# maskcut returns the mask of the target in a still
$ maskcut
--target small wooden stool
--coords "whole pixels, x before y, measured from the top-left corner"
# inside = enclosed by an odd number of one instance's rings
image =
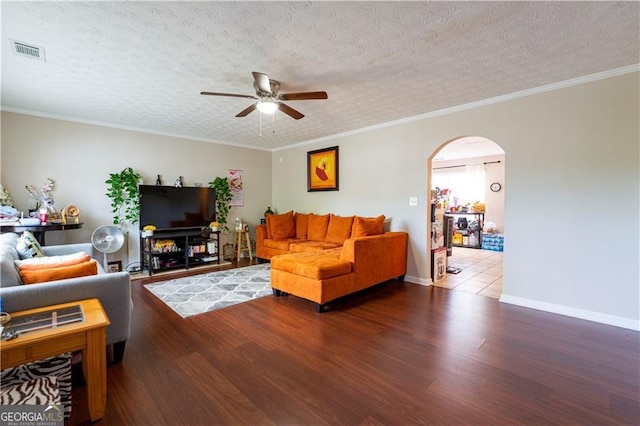
[[[234,244],[234,253],[236,256],[236,260],[240,260],[241,254],[242,252],[246,251],[249,255],[250,260],[254,259],[253,258],[249,233],[248,231],[235,231]]]

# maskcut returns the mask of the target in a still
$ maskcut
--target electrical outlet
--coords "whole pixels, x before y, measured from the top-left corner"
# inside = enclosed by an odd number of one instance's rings
[[[413,197],[409,197],[409,205],[412,206],[417,206],[418,204],[418,197],[412,196]]]

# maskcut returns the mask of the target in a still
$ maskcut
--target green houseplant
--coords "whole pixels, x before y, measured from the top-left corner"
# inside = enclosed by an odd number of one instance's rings
[[[216,201],[216,221],[220,224],[220,228],[222,231],[229,232],[229,229],[227,225],[227,219],[230,208],[230,203],[232,196],[229,184],[228,178],[224,177],[217,177],[212,181],[208,183],[209,187],[215,189]]]
[[[224,177],[216,177],[213,181],[209,182],[209,187],[214,189],[216,197],[216,220],[219,224],[219,228],[226,237],[226,242],[223,248],[223,259],[231,259],[233,246],[230,242],[230,230],[227,224],[227,220],[230,208],[230,203],[232,196],[229,183],[228,178]]]
[[[138,182],[141,175],[135,172],[130,166],[117,173],[111,173],[106,183],[108,184],[108,190],[106,194],[111,200],[111,205],[113,216],[113,224],[122,226],[128,223],[133,224],[137,223],[139,219],[140,209],[140,200],[141,196],[138,187]]]

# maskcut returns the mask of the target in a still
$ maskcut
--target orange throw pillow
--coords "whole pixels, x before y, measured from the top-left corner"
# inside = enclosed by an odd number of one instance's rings
[[[89,261],[91,259],[90,255],[85,252],[80,252],[71,254],[58,256],[50,256],[14,261],[20,270],[36,270],[47,269],[78,264]]]
[[[280,240],[290,238],[294,238],[296,235],[296,226],[293,209],[287,213],[276,215],[268,215],[267,227],[271,227],[272,240]]]
[[[329,222],[326,236],[325,241],[334,243],[343,244],[345,240],[351,236],[354,216],[343,217],[332,215],[331,214]]]
[[[383,228],[385,217],[384,215],[380,215],[380,216],[373,218],[360,217],[356,216],[353,225],[352,237],[359,237],[364,236],[379,235],[383,233]]]
[[[325,241],[325,239],[329,222],[330,216],[329,214],[324,215],[320,215],[310,214],[308,221],[308,234],[307,239],[313,241]]]
[[[308,223],[310,214],[305,214],[295,213],[296,233],[296,238],[301,239],[307,239],[308,233]]]
[[[273,235],[271,229],[271,217],[275,215],[273,214],[265,214],[266,237],[268,239],[273,239]]]
[[[54,268],[38,270],[29,270],[19,271],[24,284],[28,284],[41,283],[50,281],[94,275],[97,275],[97,264],[95,260],[91,260],[79,264]]]

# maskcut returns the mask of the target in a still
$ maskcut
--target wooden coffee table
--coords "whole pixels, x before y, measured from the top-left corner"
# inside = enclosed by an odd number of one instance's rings
[[[98,299],[89,299],[80,301],[45,307],[19,312],[11,313],[12,319],[52,310],[80,305],[84,316],[84,321],[67,324],[21,334],[15,339],[1,342],[0,351],[1,359],[0,368],[3,369],[27,363],[68,352],[82,350],[83,369],[87,386],[89,410],[91,420],[95,421],[104,417],[107,393],[106,362],[106,328],[110,323]]]

